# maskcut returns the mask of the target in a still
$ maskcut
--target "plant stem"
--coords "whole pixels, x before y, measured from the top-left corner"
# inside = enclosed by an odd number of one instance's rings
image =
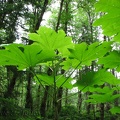
[[[70,74],[66,79],[60,86],[59,88],[62,87],[63,83],[64,85],[66,81],[67,83],[67,81],[74,72],[79,66],[81,63],[81,61],[76,67]]]

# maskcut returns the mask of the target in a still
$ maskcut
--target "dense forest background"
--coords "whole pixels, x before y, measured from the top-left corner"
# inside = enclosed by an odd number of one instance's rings
[[[119,120],[120,118],[120,65],[120,28],[119,24],[120,16],[120,0],[44,0],[1,0],[0,3],[0,120]]]

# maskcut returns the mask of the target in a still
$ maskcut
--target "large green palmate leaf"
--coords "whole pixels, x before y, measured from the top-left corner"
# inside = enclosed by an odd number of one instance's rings
[[[18,69],[21,70],[25,68],[32,67],[39,63],[51,60],[53,59],[55,55],[54,51],[50,50],[46,50],[40,49],[42,48],[38,45],[29,45],[15,44],[12,44],[5,46],[5,50],[1,50],[0,53],[0,65],[13,65],[18,66]]]
[[[68,70],[72,68],[77,69],[81,69],[82,67],[80,64],[79,66],[80,62],[80,61],[76,59],[68,59],[70,58],[67,59],[60,64],[61,66],[62,64],[62,68],[65,70]]]
[[[95,93],[91,95],[89,95],[89,99],[87,100],[86,101],[86,102],[90,102],[94,104],[99,103],[113,102],[115,99],[120,97],[120,94],[114,94],[116,95],[113,94],[116,89],[118,90],[119,89],[115,87],[111,88],[107,86],[104,86],[102,89],[101,86],[100,86],[96,88],[92,91],[90,91]]]
[[[73,85],[71,83],[72,78],[70,78],[68,79],[62,75],[59,75],[55,76],[55,82],[57,87],[62,87],[70,89],[74,88],[73,87]],[[54,84],[54,76],[49,76],[46,74],[39,74],[41,75],[37,75],[37,77],[35,76],[34,78],[37,83],[40,84],[40,82],[44,85],[48,85],[49,86]],[[61,84],[64,83],[63,85]],[[66,80],[67,79],[67,82]]]
[[[114,77],[114,75],[109,72],[108,72],[104,70],[100,70],[96,72],[91,71],[93,72],[88,72],[84,75],[81,76],[83,77],[79,80],[77,80],[77,81],[74,85],[75,87],[79,87],[77,88],[86,92],[87,91],[92,91],[90,90],[94,91],[96,91],[92,89],[97,89],[93,87],[96,85],[103,85],[104,83],[108,83],[113,85],[117,85],[120,84],[120,80],[118,80],[118,79]]]
[[[69,49],[70,53],[70,54],[69,58],[72,59],[77,59],[81,64],[79,65],[87,65],[87,66],[91,65],[91,62],[97,59],[103,57],[110,49],[111,51],[111,46],[112,42],[104,42],[101,44],[98,42],[96,42],[90,45],[87,45],[87,44],[83,42],[83,43],[75,45],[75,48],[73,49]]]
[[[115,70],[115,67],[117,71],[120,71],[120,53],[117,51],[114,51],[110,52],[110,54],[100,59],[99,58],[98,64],[100,64],[104,65],[104,68],[108,68],[113,69],[114,68]]]
[[[96,10],[97,11],[106,12],[110,13],[111,12],[115,13],[116,10],[117,12],[118,14],[120,11],[119,7],[120,5],[120,1],[118,0],[106,0],[108,1],[104,0],[100,0],[95,4]]]
[[[114,95],[110,93],[107,93],[103,94],[97,94],[89,95],[89,98],[91,98],[85,101],[87,102],[96,103],[94,104],[98,103],[102,103],[113,102],[115,99],[120,97],[120,94],[118,94]]]
[[[104,12],[104,15],[97,20],[95,21],[94,25],[97,26],[101,25],[103,30],[103,34],[106,35],[110,36],[115,35],[114,40],[119,41],[120,41],[120,21],[119,23],[120,19],[120,1],[118,0],[99,0],[96,4],[95,6],[97,11],[102,12]]]
[[[72,38],[67,36],[66,35],[64,31],[63,30],[59,30],[58,33],[53,30],[50,28],[48,28],[41,26],[37,32],[38,33],[30,33],[29,36],[30,40],[34,40],[33,41],[38,43],[41,47],[41,48],[46,49],[50,49],[51,51],[51,49],[55,50],[59,48],[61,48],[67,46],[68,46],[68,49],[70,44],[71,46],[72,42]]]
[[[111,108],[110,111],[112,114],[118,114],[116,113],[120,114],[120,107],[119,106],[117,107]]]
[[[115,87],[111,88],[107,86],[105,86],[102,88],[101,86],[97,85],[95,85],[93,89],[91,86],[92,90],[91,88],[90,92],[100,93],[104,94],[102,93],[106,94],[104,93],[113,93],[114,90],[115,92],[116,88],[118,91],[118,86],[117,88]]]

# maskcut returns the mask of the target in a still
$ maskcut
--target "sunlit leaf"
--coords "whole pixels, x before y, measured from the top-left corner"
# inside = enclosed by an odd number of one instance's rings
[[[30,40],[34,40],[33,41],[38,43],[41,47],[41,48],[46,49],[51,49],[49,50],[53,49],[55,50],[62,47],[68,46],[73,43],[70,41],[72,40],[71,37],[66,36],[65,32],[63,30],[59,30],[58,33],[53,30],[50,28],[48,28],[41,26],[37,32],[38,33],[30,33],[29,36]]]
[[[0,58],[1,56],[0,63],[2,65],[13,65],[18,66],[18,68],[19,70],[30,67],[34,67],[36,64],[47,61],[54,59],[55,54],[54,51],[50,50],[42,50],[40,46],[38,45],[27,45],[11,44],[7,46],[5,46],[6,49],[5,50],[1,50],[0,53]]]
[[[120,115],[120,107],[114,107],[110,109],[110,111],[112,114],[116,114],[119,113]]]
[[[117,51],[114,51],[110,52],[110,54],[100,59],[99,58],[98,64],[100,64],[104,65],[105,68],[110,68],[111,69],[116,68],[117,71],[120,71],[120,53]]]
[[[67,59],[63,61],[60,65],[62,65],[62,67],[64,70],[68,70],[72,68],[79,69],[81,69],[83,67],[78,64],[80,64],[79,60],[75,59]],[[78,67],[78,65],[79,65],[79,66]]]
[[[103,17],[101,17],[97,20],[95,21],[93,25],[98,26],[102,26],[103,34],[109,36],[113,36],[113,35],[115,36],[114,40],[119,41],[120,41],[120,34],[119,36],[120,32],[120,21],[119,23],[120,19],[120,13],[119,15],[120,11],[120,1],[118,0],[106,0],[108,1],[104,0],[99,0],[96,4],[95,6],[97,11],[102,12],[104,12],[102,16]]]
[[[104,56],[110,49],[111,51],[111,46],[112,42],[104,42],[101,44],[98,42],[96,42],[90,45],[87,45],[87,44],[83,42],[83,43],[75,45],[75,48],[73,49],[69,49],[70,53],[71,53],[69,57],[71,59],[75,59],[80,60],[78,61],[82,64],[80,65],[87,65],[87,66],[91,65],[92,61],[93,61]]]

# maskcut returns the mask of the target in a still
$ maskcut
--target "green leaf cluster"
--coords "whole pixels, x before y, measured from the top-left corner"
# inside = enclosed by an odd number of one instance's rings
[[[76,68],[77,65],[79,65],[78,68],[82,68],[82,66],[89,66],[93,63],[91,62],[97,60],[100,58],[104,56],[107,52],[111,50],[111,46],[112,42],[104,42],[102,43],[96,42],[90,45],[89,45],[84,42],[80,44],[75,44],[73,49],[68,48],[69,52],[70,52],[68,58],[62,63],[60,64],[63,65],[65,69],[67,69],[72,68],[70,67]]]
[[[106,56],[100,59],[99,59],[98,63],[101,64],[103,64],[105,68],[116,69],[119,73],[120,71],[120,53],[119,52],[114,50],[115,51],[110,52],[109,55]]]
[[[46,74],[39,74],[39,76],[38,74],[36,78],[35,76],[35,79],[39,85],[40,83],[40,81],[43,85],[52,86],[54,82],[54,76],[52,75],[53,76],[49,76]],[[70,89],[74,88],[73,87],[71,83],[72,78],[68,78],[67,82],[65,82],[65,84],[64,82],[66,79],[66,77],[60,75],[56,75],[56,86],[58,87],[62,87]],[[62,83],[64,83],[63,86]],[[39,79],[38,80],[38,78],[39,78]]]
[[[30,33],[29,36],[30,40],[32,40],[36,42],[40,45],[41,48],[46,49],[50,49],[51,51],[51,49],[55,50],[62,47],[62,48],[68,45],[71,45],[71,39],[72,41],[71,37],[67,37],[64,31],[62,30],[58,30],[60,31],[56,32],[53,30],[49,28],[44,27],[40,27],[38,31],[36,32],[38,33]]]
[[[82,78],[77,81],[74,85],[75,86],[79,86],[77,87],[81,90],[84,88],[83,92],[84,91],[85,92],[89,91],[92,92],[96,90],[96,85],[99,86],[104,84],[105,83],[112,84],[110,85],[115,85],[120,84],[120,80],[119,80],[112,74],[111,73],[104,70],[100,70],[96,72],[92,71],[90,72],[86,72],[88,73],[82,75]]]
[[[120,41],[120,21],[119,23],[120,17],[120,1],[118,0],[99,0],[96,4],[95,6],[97,11],[102,12],[103,12],[103,14],[99,19],[95,21],[94,25],[97,26],[102,26],[103,34],[109,36],[114,36],[114,40],[116,41]]]
[[[12,44],[4,46],[6,48],[2,50],[0,50],[0,57],[1,55],[0,64],[3,65],[12,65],[17,66],[19,70],[21,70],[29,67],[33,67],[37,64],[42,62],[46,62],[45,61],[53,59],[53,58],[55,55],[56,54],[52,51],[51,50],[47,50],[47,51],[42,49],[39,45],[29,45],[15,44]]]

